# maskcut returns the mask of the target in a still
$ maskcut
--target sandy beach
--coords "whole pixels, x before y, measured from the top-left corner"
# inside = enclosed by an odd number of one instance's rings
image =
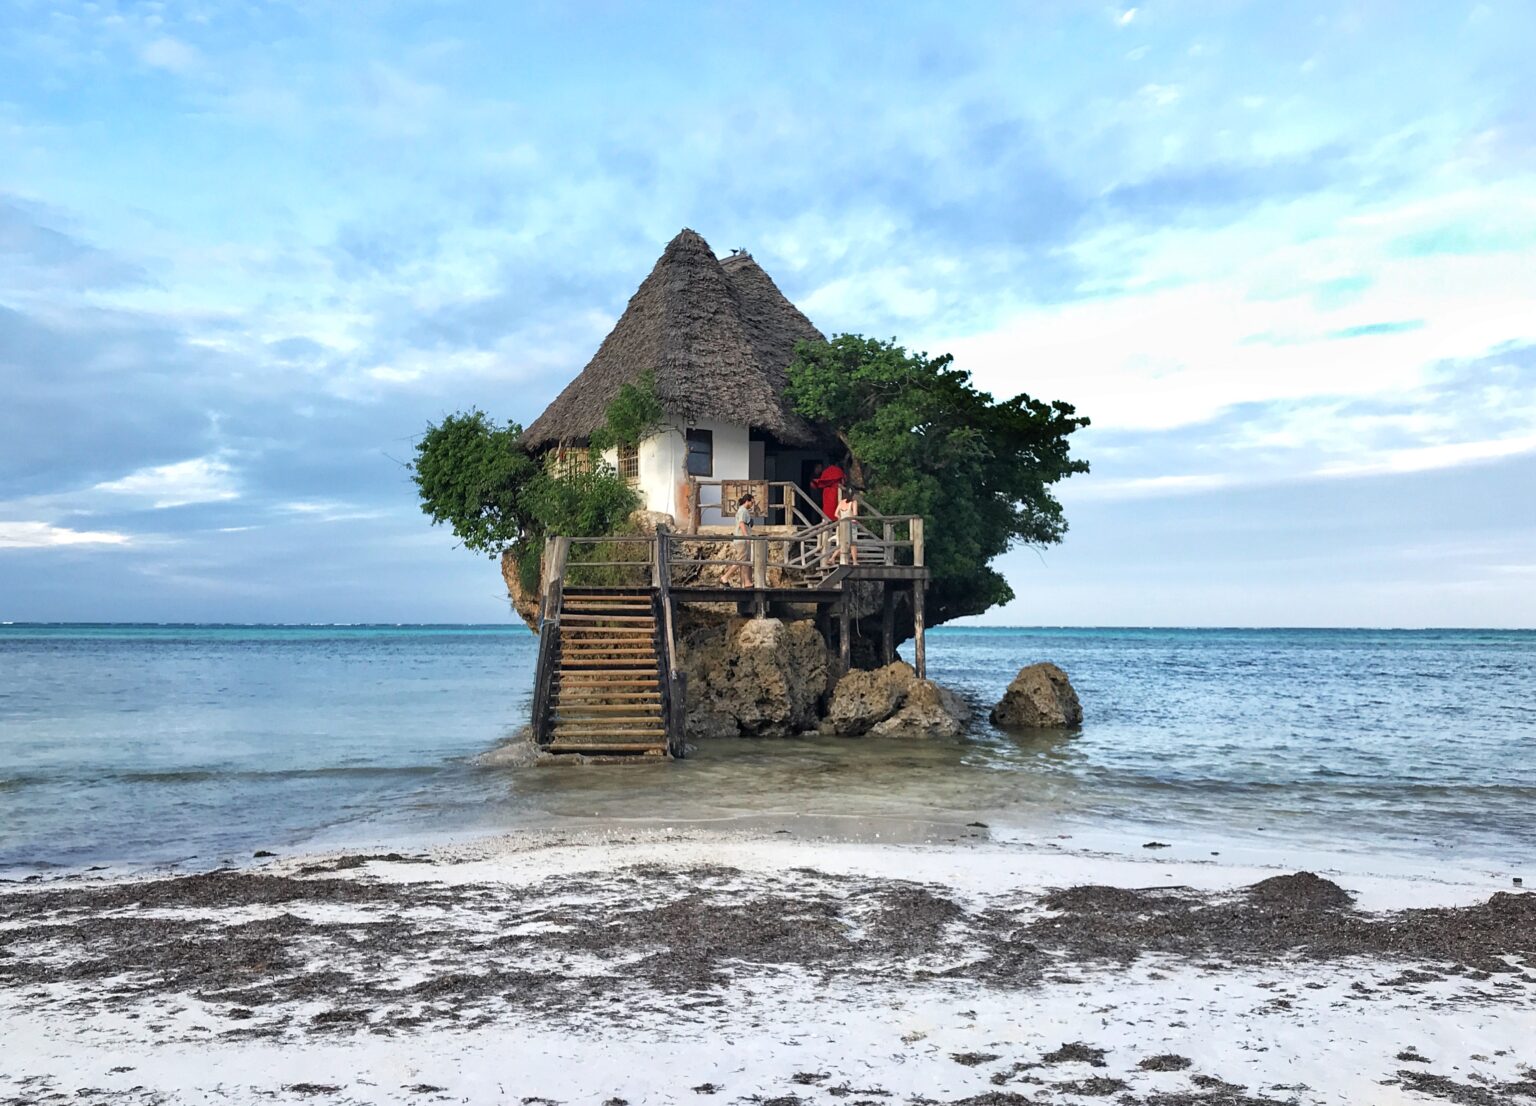
[[[0,1102],[360,1102],[1159,1103],[1514,1103],[1536,1101],[1536,905],[1506,873],[1379,864],[1359,857],[1224,856],[1205,845],[995,838],[987,826],[952,826],[929,845],[821,835],[789,819],[778,831],[690,827],[524,834],[403,851],[260,858],[241,868],[189,875],[80,874],[0,884]],[[1307,858],[1316,874],[1283,862]]]

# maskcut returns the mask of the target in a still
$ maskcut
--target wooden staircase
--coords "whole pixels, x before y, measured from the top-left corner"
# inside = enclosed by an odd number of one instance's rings
[[[556,626],[553,665],[549,668],[548,709],[546,753],[612,757],[663,757],[670,751],[664,687],[666,668],[654,593],[648,590],[565,588]]]

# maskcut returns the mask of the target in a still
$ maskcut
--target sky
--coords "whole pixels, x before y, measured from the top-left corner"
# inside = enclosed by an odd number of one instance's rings
[[[421,516],[405,464],[427,423],[470,406],[525,425],[582,368],[672,235],[692,226],[721,253],[745,247],[824,332],[894,336],[914,349],[953,353],[987,391],[1069,401],[1094,421],[1074,442],[1093,470],[1060,486],[1071,530],[1058,547],[1014,550],[999,562],[1018,596],[980,621],[1032,625],[1536,626],[1536,100],[1536,7],[1525,0],[1071,3],[616,3],[0,0],[0,621],[508,622],[498,569]]]

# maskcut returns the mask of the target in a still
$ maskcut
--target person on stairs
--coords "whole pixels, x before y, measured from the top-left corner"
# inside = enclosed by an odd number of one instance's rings
[[[812,481],[812,487],[821,492],[822,510],[827,519],[835,518],[839,495],[839,489],[845,479],[845,472],[834,463],[830,465],[819,465]]]

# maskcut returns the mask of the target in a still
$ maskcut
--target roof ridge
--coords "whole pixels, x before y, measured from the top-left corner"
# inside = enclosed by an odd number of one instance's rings
[[[622,386],[650,371],[655,374],[657,398],[668,413],[688,421],[707,419],[747,424],[789,444],[811,444],[818,435],[783,399],[795,341],[823,337],[745,250],[720,260],[699,233],[685,227],[669,242],[586,367],[524,432],[525,442],[536,448],[560,441],[584,441],[606,421],[607,407]]]

